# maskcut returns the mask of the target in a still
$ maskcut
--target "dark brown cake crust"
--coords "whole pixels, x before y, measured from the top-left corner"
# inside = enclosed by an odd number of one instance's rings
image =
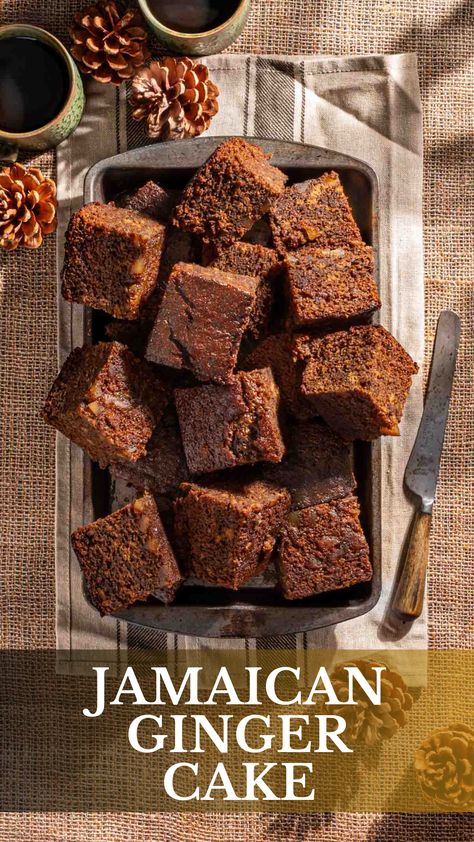
[[[348,322],[367,317],[381,306],[374,275],[374,264],[372,247],[361,244],[352,244],[351,248],[321,249],[310,246],[302,248],[288,254],[285,261],[286,288],[289,305],[289,324],[296,327],[339,325]]]
[[[168,219],[177,201],[179,194],[174,194],[166,190],[157,183],[149,179],[146,183],[132,191],[122,193],[114,199],[114,204],[120,207],[133,210],[151,217],[160,222],[166,222]]]
[[[339,178],[335,172],[331,171],[324,174],[318,178],[287,187],[270,211],[270,223],[275,247],[282,255],[309,243],[318,248],[331,249],[350,246],[354,242],[361,242],[361,236]]]
[[[284,490],[278,490],[260,481],[241,482],[233,479],[204,485],[188,484],[181,486],[181,495],[175,503],[175,530],[178,554],[187,566],[190,573],[210,583],[228,588],[236,589],[265,569],[268,564],[283,520],[289,508],[289,494]]]
[[[150,218],[134,211],[98,203],[90,203],[71,216],[66,235],[65,258],[62,274],[62,293],[65,299],[100,309],[118,318],[137,319],[144,304],[156,286],[165,232],[164,226]]]
[[[174,490],[179,484],[188,480],[189,475],[178,425],[173,413],[166,418],[162,419],[155,429],[146,446],[146,454],[136,461],[122,460],[112,463],[109,467],[110,472],[113,477],[122,479],[139,490],[148,490],[156,494],[166,495]]]
[[[300,599],[324,592],[352,586],[371,579],[372,573],[368,546],[359,521],[359,505],[356,496],[350,496],[324,503],[295,512],[291,512],[283,528],[277,561],[277,569],[283,594],[288,599]]]
[[[235,137],[223,142],[194,176],[185,189],[173,213],[173,220],[178,227],[200,235],[205,242],[227,245],[241,238],[270,207],[283,190],[287,177],[279,170],[269,164],[268,158],[260,147],[249,143],[242,138]]]
[[[269,368],[248,372],[239,372],[227,386],[205,385],[193,388],[175,390],[175,399],[187,463],[191,473],[206,473],[260,461],[278,462],[283,458],[284,446],[278,422],[279,393]]]
[[[42,413],[45,420],[85,450],[91,458],[104,467],[110,462],[122,458],[136,460],[145,453],[145,446],[169,399],[169,393],[151,365],[137,359],[126,347],[116,342],[104,343],[76,348],[67,358],[49,393]]]
[[[201,267],[193,264],[177,263],[170,273],[161,305],[149,339],[146,355],[149,360],[175,368],[190,370],[200,381],[228,382],[235,366],[242,336],[248,324],[251,310],[255,302],[256,278],[234,274],[210,267]]]
[[[371,440],[383,435],[399,435],[398,423],[402,416],[412,377],[419,368],[392,335],[380,325],[352,326],[349,330],[328,334],[306,346],[307,362],[302,381],[302,392],[312,404],[316,413],[324,418],[327,424],[348,441],[356,439]]]
[[[307,355],[306,346],[313,338],[306,334],[287,334],[281,333],[269,336],[259,343],[255,349],[245,357],[242,363],[242,368],[249,370],[260,368],[270,367],[280,392],[281,400],[285,409],[290,415],[299,420],[306,420],[313,417],[317,414],[314,408],[301,392],[301,388],[304,364]]]
[[[297,510],[350,495],[354,491],[356,483],[352,468],[352,455],[350,446],[322,422],[315,420],[304,423],[291,425],[285,432],[286,453],[281,463],[265,466],[263,474],[265,479],[279,487],[286,487],[291,495],[292,509]]]
[[[85,576],[91,601],[103,616],[126,608],[137,601],[144,600],[153,595],[165,602],[172,601],[182,578],[174,555],[163,528],[153,497],[147,494],[110,515],[78,529],[71,535],[71,542]]]
[[[213,260],[212,265],[223,270],[249,276],[254,276],[258,278],[255,303],[250,316],[247,334],[255,340],[261,338],[267,334],[273,307],[276,282],[280,272],[281,266],[276,250],[260,245],[243,242],[239,242],[219,252],[218,256]]]

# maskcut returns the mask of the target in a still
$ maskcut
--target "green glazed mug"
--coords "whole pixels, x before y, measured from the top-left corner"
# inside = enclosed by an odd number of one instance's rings
[[[47,123],[31,131],[19,132],[6,131],[0,127],[0,160],[12,162],[16,160],[19,150],[34,151],[42,151],[57,145],[70,135],[78,125],[83,113],[85,100],[82,82],[77,66],[67,50],[58,39],[44,29],[27,24],[15,24],[0,26],[0,39],[11,38],[27,38],[42,42],[51,48],[60,58],[66,71],[69,85],[66,99],[57,115]]]
[[[250,0],[241,0],[226,20],[214,28],[203,32],[186,32],[174,30],[162,23],[152,10],[152,4],[147,0],[138,0],[142,14],[148,26],[161,44],[168,50],[174,53],[189,56],[203,56],[220,52],[230,45],[241,33],[245,25],[248,16],[250,5]],[[177,6],[181,0],[175,0]]]

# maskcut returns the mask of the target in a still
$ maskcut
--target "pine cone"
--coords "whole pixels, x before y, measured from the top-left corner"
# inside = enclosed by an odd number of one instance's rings
[[[364,659],[338,665],[332,674],[331,678],[337,697],[343,700],[348,698],[348,678],[344,667],[351,666],[358,667],[371,686],[376,687],[374,666],[385,666],[385,670],[381,675],[382,705],[373,705],[355,681],[353,698],[358,702],[352,705],[331,706],[331,713],[342,716],[346,722],[344,737],[350,744],[362,744],[372,746],[393,736],[398,729],[406,724],[406,712],[412,708],[413,700],[401,675],[380,663]]]
[[[70,32],[73,43],[71,52],[83,74],[90,74],[96,81],[118,85],[123,81],[131,78],[138,69],[142,67],[150,57],[145,30],[139,24],[143,21],[137,9],[127,9],[123,14],[115,0],[101,0],[97,3],[76,14]]]
[[[472,807],[474,800],[474,731],[466,725],[454,724],[434,732],[422,742],[415,755],[415,769],[418,781],[425,795],[437,804],[460,808]]]
[[[132,107],[132,116],[137,120],[146,120],[146,132],[149,137],[161,140],[178,139],[200,135],[208,128],[213,117],[218,111],[218,102],[219,88],[208,78],[208,70],[205,65],[186,57],[177,58],[167,57],[162,60],[152,62],[150,66],[139,71],[132,81],[132,92],[129,100]]]
[[[42,244],[43,236],[53,232],[57,227],[56,210],[57,206],[56,193],[56,186],[53,180],[44,176],[40,169],[32,167],[28,170],[18,163],[0,170],[0,246],[7,250],[15,250],[19,245],[28,248],[37,248]]]

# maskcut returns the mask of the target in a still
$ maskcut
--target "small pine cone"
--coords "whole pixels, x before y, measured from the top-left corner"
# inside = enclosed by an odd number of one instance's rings
[[[83,74],[90,75],[97,81],[117,85],[133,76],[145,63],[150,57],[147,43],[148,39],[145,30],[140,26],[142,19],[137,9],[128,9],[123,13],[115,0],[100,0],[96,4],[88,7],[75,15],[73,24],[70,30],[72,41],[71,53]]]
[[[376,687],[374,666],[386,666],[381,675],[382,702],[379,706],[372,704],[358,684],[354,681],[354,705],[331,706],[331,713],[342,716],[346,722],[344,737],[350,744],[361,744],[372,746],[392,737],[398,729],[406,724],[406,712],[412,708],[413,700],[401,675],[383,664],[364,659],[338,665],[330,677],[338,698],[344,700],[348,698],[348,677],[344,668],[350,666],[359,668],[371,687]]]
[[[0,171],[0,246],[7,250],[13,250],[20,246],[33,249],[40,246],[44,236],[53,232],[57,227],[56,211],[57,207],[56,186],[53,180],[44,176],[40,169],[32,167],[28,169],[17,163]]]
[[[208,128],[213,117],[218,111],[218,102],[219,88],[208,78],[208,70],[205,65],[186,57],[175,58],[167,57],[162,60],[151,62],[150,66],[139,71],[133,79],[130,100],[132,115],[136,120],[145,120],[147,136],[161,140],[179,139],[200,135]]]
[[[474,805],[474,730],[464,724],[455,724],[435,731],[422,742],[415,755],[415,769],[418,781],[425,795],[432,801],[438,804],[463,809]]]

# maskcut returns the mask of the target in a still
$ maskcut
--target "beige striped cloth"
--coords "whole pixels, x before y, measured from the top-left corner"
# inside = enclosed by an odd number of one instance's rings
[[[277,138],[320,146],[361,159],[373,167],[379,183],[379,201],[381,321],[421,365],[424,352],[424,301],[422,235],[422,122],[416,58],[413,54],[335,58],[250,56],[224,54],[206,59],[212,76],[220,88],[220,110],[208,134]],[[412,505],[404,496],[402,481],[404,468],[413,443],[422,408],[422,373],[415,380],[401,426],[401,437],[382,441],[382,596],[370,613],[345,623],[301,635],[284,635],[264,640],[214,640],[173,635],[101,617],[85,599],[80,569],[69,544],[70,531],[92,518],[87,491],[88,464],[82,452],[60,435],[57,441],[56,572],[57,598],[57,641],[63,670],[82,669],[73,652],[104,650],[123,652],[130,648],[246,648],[289,648],[374,649],[425,648],[427,643],[426,614],[412,626],[393,629],[385,620],[402,545],[411,521]],[[59,229],[57,263],[62,266],[64,233],[71,213],[81,205],[84,175],[95,161],[145,144],[141,126],[128,119],[125,90],[116,91],[93,82],[88,85],[87,110],[78,130],[58,150]],[[85,332],[83,308],[65,303],[58,293],[59,365],[72,348],[83,343]]]

